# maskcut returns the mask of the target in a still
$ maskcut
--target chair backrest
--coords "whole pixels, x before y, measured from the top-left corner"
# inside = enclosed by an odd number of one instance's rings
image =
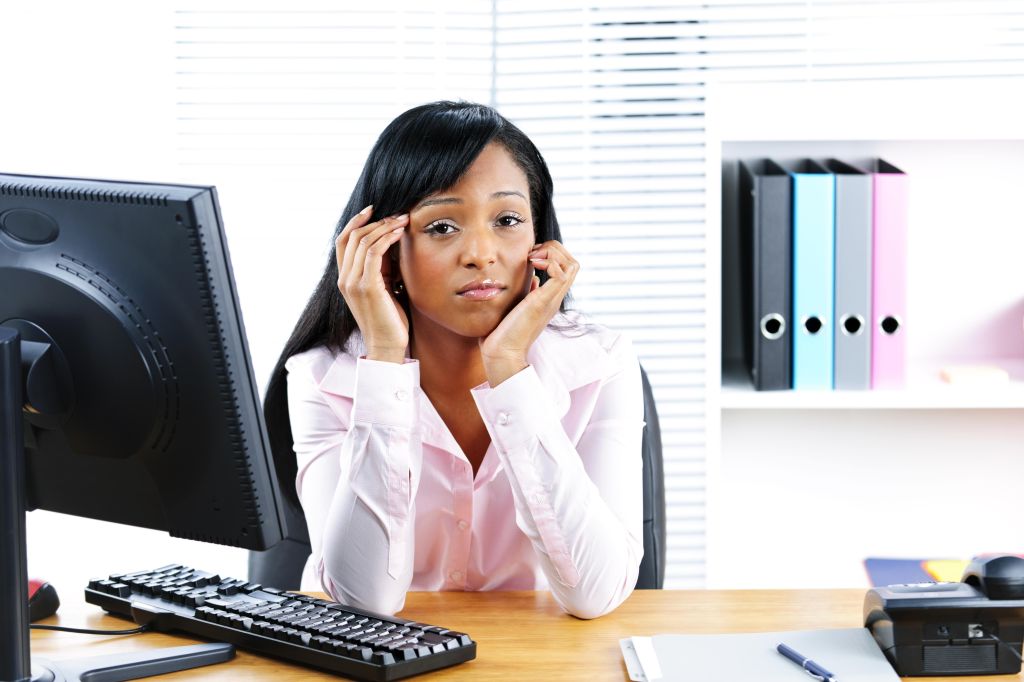
[[[636,585],[637,589],[661,589],[664,582],[666,537],[664,483],[660,429],[655,403],[648,377],[641,366],[644,401],[644,429],[642,443],[643,475],[643,533],[644,555]],[[298,590],[305,563],[311,552],[307,529],[301,509],[290,504],[286,506],[286,521],[290,536],[267,551],[250,551],[248,561],[249,581],[283,589]]]
[[[643,475],[643,537],[644,553],[636,585],[636,589],[659,589],[663,588],[666,562],[666,516],[662,448],[659,420],[651,386],[645,371],[641,366],[644,401],[644,427],[642,443]]]

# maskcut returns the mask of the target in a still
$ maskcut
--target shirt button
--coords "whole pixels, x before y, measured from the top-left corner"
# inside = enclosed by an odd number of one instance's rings
[[[498,416],[498,421],[500,425],[508,425],[511,420],[511,415],[507,412],[501,412]]]
[[[457,524],[457,526],[460,531],[464,531],[468,529],[469,525],[467,521],[463,519],[460,519]]]
[[[395,392],[395,398],[399,401],[404,401],[407,399],[408,395],[407,391],[400,389]]]
[[[461,584],[463,579],[463,573],[459,570],[454,570],[449,573],[449,576],[452,582]]]

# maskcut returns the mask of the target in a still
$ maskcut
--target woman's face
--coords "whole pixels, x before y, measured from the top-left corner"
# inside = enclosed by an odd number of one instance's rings
[[[399,256],[400,271],[410,303],[413,328],[422,330],[431,324],[465,337],[485,338],[528,292],[533,274],[527,255],[535,242],[527,177],[504,147],[496,142],[486,146],[458,183],[424,199],[410,211],[410,224],[400,243]]]

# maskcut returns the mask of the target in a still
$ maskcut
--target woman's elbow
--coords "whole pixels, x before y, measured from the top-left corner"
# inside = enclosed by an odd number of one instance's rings
[[[569,599],[559,600],[563,609],[570,615],[579,619],[586,620],[596,619],[613,611],[633,592],[631,588],[603,602],[593,599]]]
[[[406,596],[406,591],[402,589],[367,589],[349,590],[335,582],[325,575],[324,586],[329,596],[338,603],[363,610],[383,615],[392,616],[404,608]]]
[[[565,611],[574,617],[587,620],[597,618],[612,612],[626,600],[634,590],[639,574],[640,563],[643,555],[643,545],[630,546],[624,556],[624,564],[619,565],[619,579],[607,574],[593,577],[588,590],[585,580],[571,591],[559,590],[555,595],[557,600]],[[610,567],[606,563],[605,570]]]

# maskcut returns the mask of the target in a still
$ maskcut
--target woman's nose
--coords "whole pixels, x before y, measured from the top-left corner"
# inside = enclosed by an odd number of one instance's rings
[[[492,264],[496,261],[498,247],[497,238],[490,229],[468,229],[465,234],[461,256],[461,264],[465,267],[482,268]]]

